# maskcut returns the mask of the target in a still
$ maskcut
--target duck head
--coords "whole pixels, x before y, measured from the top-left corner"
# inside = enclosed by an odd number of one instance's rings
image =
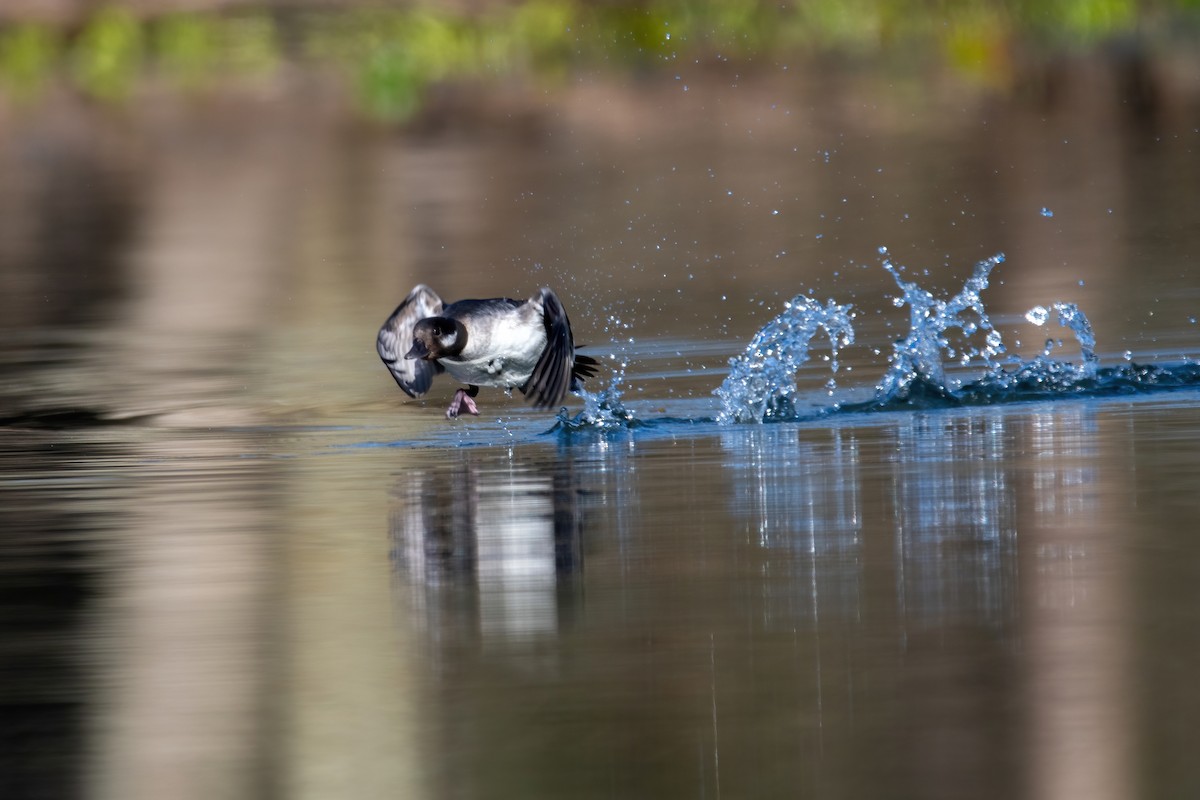
[[[405,359],[420,359],[432,361],[461,353],[466,344],[466,330],[459,321],[443,317],[430,317],[418,321],[413,327],[413,345],[405,355]]]

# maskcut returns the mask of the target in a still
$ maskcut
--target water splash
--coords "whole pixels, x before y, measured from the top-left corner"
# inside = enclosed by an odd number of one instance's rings
[[[978,263],[960,291],[943,300],[903,276],[905,270],[885,258],[883,264],[901,291],[894,304],[909,307],[909,332],[895,346],[886,372],[875,388],[874,398],[866,402],[838,403],[816,415],[939,408],[1042,400],[1057,397],[1098,397],[1190,388],[1200,385],[1200,365],[1192,362],[1170,366],[1128,364],[1108,368],[1100,367],[1093,327],[1084,312],[1074,303],[1058,302],[1032,308],[1024,315],[1028,323],[1042,328],[1053,320],[1072,334],[1081,352],[1077,362],[1055,357],[1054,350],[1063,346],[1061,339],[1048,338],[1041,353],[1028,361],[1008,355],[1003,339],[989,317],[981,296],[995,267],[1005,260],[1001,253]],[[838,349],[854,342],[851,307],[829,301],[824,305],[801,295],[756,335],[743,354],[730,361],[730,375],[716,392],[724,405],[716,420],[721,423],[797,420],[795,372],[807,360],[811,339],[823,329],[829,337],[833,352],[831,367],[836,373]],[[978,368],[974,378],[949,378],[948,366]]]
[[[974,362],[992,366],[1005,349],[1001,335],[992,325],[981,298],[982,291],[988,287],[991,271],[1005,259],[1002,253],[977,263],[972,275],[957,294],[946,300],[938,300],[928,291],[902,277],[902,268],[885,259],[883,266],[893,277],[903,294],[895,299],[896,306],[910,306],[910,328],[907,337],[896,343],[889,359],[891,366],[876,387],[876,401],[903,399],[916,392],[923,393],[934,387],[942,393],[952,392],[956,385],[947,381],[943,357],[955,360],[962,366],[969,366]],[[951,341],[950,333],[959,330],[965,341],[956,347]],[[985,334],[982,347],[972,344],[978,333]]]
[[[565,406],[559,413],[556,424],[552,430],[590,428],[600,430],[622,429],[636,426],[637,422],[632,411],[626,408],[622,402],[624,370],[615,371],[608,387],[594,393],[583,389],[579,393],[584,400],[584,408],[573,417],[568,416]]]
[[[836,374],[838,367],[838,349],[853,343],[852,306],[835,304],[832,300],[824,304],[801,294],[785,304],[785,310],[759,331],[742,354],[730,360],[730,373],[723,383],[714,393],[722,400],[722,410],[717,417],[718,423],[778,421],[795,418],[796,371],[808,360],[811,340],[822,330],[828,336],[831,349],[831,370]]]
[[[960,292],[947,300],[937,300],[927,291],[900,276],[901,270],[885,260],[884,267],[892,274],[903,293],[895,302],[910,305],[910,329],[906,338],[896,344],[889,370],[878,385],[874,401],[850,407],[846,410],[888,410],[986,404],[1043,398],[1051,393],[1062,394],[1094,393],[1106,390],[1097,384],[1099,360],[1095,352],[1096,340],[1090,321],[1075,303],[1057,302],[1027,310],[1025,321],[1042,328],[1053,318],[1073,334],[1080,347],[1081,362],[1077,363],[1054,358],[1051,352],[1063,342],[1049,337],[1041,354],[1025,362],[1013,356],[1008,367],[1000,361],[1006,350],[1001,334],[991,323],[980,294],[987,288],[991,271],[1005,259],[1002,253],[978,263]],[[983,372],[976,379],[965,382],[946,378],[946,361],[956,361],[961,366],[979,366]],[[956,347],[947,335],[954,330],[962,335],[962,343]],[[982,346],[977,343],[979,333],[984,335]]]
[[[1096,351],[1096,334],[1085,313],[1074,303],[1058,301],[1028,309],[1024,321],[1040,329],[1055,323],[1068,331],[1078,345],[1079,355],[1075,361],[1062,357],[1062,337],[1048,337],[1041,353],[1028,360],[1009,353],[982,300],[994,269],[1006,260],[1002,253],[980,261],[958,291],[949,297],[938,297],[906,277],[907,269],[892,262],[882,247],[883,265],[901,291],[892,302],[909,308],[909,331],[895,344],[886,369],[867,402],[847,402],[869,387],[854,387],[838,396],[839,352],[855,342],[854,307],[798,295],[786,304],[783,311],[759,330],[741,354],[729,360],[729,375],[713,393],[721,400],[717,417],[638,417],[623,403],[625,364],[622,360],[608,387],[595,393],[583,392],[584,409],[572,417],[563,408],[550,432],[563,437],[592,436],[607,439],[636,430],[639,435],[676,431],[679,425],[781,422],[825,419],[846,414],[978,406],[1066,398],[1122,396],[1200,387],[1200,365],[1189,360],[1180,365],[1142,365],[1131,362],[1115,367],[1102,367]],[[800,408],[796,378],[799,369],[809,361],[815,339],[823,335],[830,343],[829,404]]]
[[[1057,313],[1058,324],[1070,330],[1078,342],[1083,362],[1079,365],[1082,377],[1094,377],[1100,360],[1095,352],[1096,341],[1093,329],[1087,317],[1077,305],[1072,303],[1054,302],[1050,308]],[[1040,327],[1050,320],[1050,310],[1042,306],[1036,306],[1025,313],[1026,320]],[[1051,351],[1056,344],[1062,344],[1052,339],[1048,339],[1040,358],[1049,358]]]
[[[974,402],[995,402],[1001,398],[1012,399],[1017,396],[1043,395],[1048,392],[1065,393],[1097,390],[1101,388],[1097,381],[1101,374],[1098,357],[1095,352],[1096,341],[1092,325],[1082,310],[1074,303],[1055,302],[1048,307],[1039,305],[1027,310],[1025,320],[1038,327],[1046,326],[1054,313],[1059,325],[1071,331],[1079,345],[1081,361],[1077,363],[1052,358],[1052,350],[1063,345],[1060,339],[1047,338],[1042,352],[1031,360],[1019,363],[1012,370],[995,363],[989,372],[977,381],[964,388],[963,399]],[[1158,378],[1147,373],[1143,376],[1153,380]]]

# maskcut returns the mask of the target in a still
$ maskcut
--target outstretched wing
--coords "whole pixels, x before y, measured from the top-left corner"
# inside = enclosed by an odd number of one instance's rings
[[[415,287],[391,315],[378,332],[377,351],[401,389],[411,397],[420,397],[428,391],[435,375],[444,370],[439,363],[418,359],[405,359],[404,355],[412,345],[414,324],[419,320],[440,314],[444,305],[440,297],[424,284]]]
[[[534,303],[540,298],[547,340],[545,348],[522,391],[531,404],[538,409],[550,408],[562,402],[571,386],[573,369],[575,362],[574,346],[569,320],[562,304],[552,290],[543,287],[539,297],[531,298]]]

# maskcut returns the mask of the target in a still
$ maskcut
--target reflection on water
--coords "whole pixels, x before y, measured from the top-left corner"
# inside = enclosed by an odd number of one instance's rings
[[[0,458],[3,498],[0,504],[0,618],[4,641],[0,781],[5,797],[159,797],[242,796],[253,790],[266,760],[265,635],[273,586],[271,526],[264,516],[271,495],[272,472],[228,452],[229,442],[114,442],[90,435],[9,431]]]
[[[15,743],[6,762],[7,786],[55,787],[56,796],[78,795],[85,780],[103,796],[327,796],[346,781],[408,796],[768,796],[796,790],[835,795],[1025,797],[1136,797],[1141,749],[1153,729],[1134,688],[1163,673],[1162,658],[1196,657],[1177,600],[1131,580],[1135,568],[1158,574],[1195,549],[1181,538],[1160,554],[1130,559],[1133,536],[1169,536],[1138,508],[1156,496],[1185,519],[1197,511],[1192,493],[1170,493],[1172,471],[1196,469],[1167,447],[1163,462],[1131,448],[1160,436],[1197,441],[1187,405],[1079,404],[879,416],[868,425],[772,425],[643,438],[630,431],[589,441],[553,440],[500,448],[303,450],[284,462],[238,458],[196,436],[177,454],[163,442],[50,448],[55,433],[31,432],[4,458],[6,527],[38,536],[39,548],[5,539],[5,582],[8,642],[24,642],[23,662],[6,672],[6,734]],[[1133,619],[1171,625],[1177,636],[1145,639],[1136,658]],[[276,434],[245,433],[243,450],[267,444]],[[56,760],[26,760],[52,741]],[[1171,760],[1177,782],[1193,777]],[[21,467],[36,455],[46,470]]]
[[[1037,543],[1030,562],[1035,574],[1025,599],[1030,608],[1026,642],[1028,647],[1031,782],[1041,796],[1117,798],[1136,796],[1132,766],[1129,703],[1137,688],[1128,668],[1132,632],[1127,614],[1129,566],[1124,554],[1134,500],[1129,491],[1128,454],[1118,447],[1102,448],[1101,442],[1122,440],[1109,434],[1093,413],[1082,407],[1061,413],[1037,412],[1029,418],[1028,452],[1033,464],[1029,478],[1033,500],[1025,525]],[[1126,473],[1124,480],[1112,481],[1109,464]]]
[[[94,684],[94,653],[88,643],[89,616],[104,579],[97,553],[106,537],[120,524],[114,503],[105,510],[101,499],[103,480],[93,472],[69,468],[93,457],[120,457],[124,448],[92,448],[76,445],[54,448],[47,442],[18,441],[9,436],[0,457],[0,475],[13,475],[15,462],[32,461],[19,481],[4,479],[0,515],[0,622],[4,633],[0,653],[0,788],[5,796],[76,796],[85,784],[83,756],[87,735],[89,691]],[[65,494],[76,502],[62,502]]]
[[[474,606],[474,615],[466,621],[487,640],[499,641],[555,634],[559,625],[558,602],[559,586],[583,569],[582,524],[583,498],[567,452],[563,461],[546,464],[490,464],[481,468],[461,452],[450,457],[450,462],[401,477],[394,490],[401,507],[393,516],[391,529],[397,565],[417,589],[412,605],[428,614],[428,634],[436,638],[453,636],[465,620],[455,619],[452,610],[468,599]],[[449,602],[451,611],[440,608]],[[462,596],[469,587],[471,597]]]
[[[96,694],[91,705],[91,786],[100,796],[125,798],[235,796],[258,790],[269,757],[268,674],[270,633],[277,613],[272,603],[276,585],[274,527],[269,511],[276,484],[272,469],[229,450],[232,442],[144,448],[129,465],[112,464],[110,468],[131,490],[120,533],[105,541],[105,581],[88,634],[98,641]]]
[[[978,797],[1130,797],[1133,759],[1126,575],[1117,535],[1128,528],[1130,470],[1122,428],[1136,410],[1109,412],[1079,405],[1045,410],[904,415],[867,427],[755,426],[684,441],[609,439],[584,445],[450,452],[442,465],[395,481],[391,503],[398,592],[408,597],[438,691],[424,711],[455,749],[454,762],[431,775],[435,794],[548,793],[590,796],[725,793],[756,796],[798,786],[836,794],[959,796],[966,785]],[[640,514],[621,513],[634,500]]]
[[[824,431],[806,431],[773,426],[721,432],[721,443],[731,475],[730,514],[765,553],[779,552],[780,556],[767,562],[773,576],[763,623],[783,630],[790,629],[798,618],[819,622],[822,614],[849,622],[858,618],[864,554],[862,550],[862,504],[857,437],[849,430],[837,427]]]
[[[50,447],[56,434],[35,430],[2,457],[5,526],[39,538],[36,549],[9,537],[4,544],[6,629],[24,650],[6,676],[7,787],[53,787],[54,795],[151,796],[328,796],[347,781],[406,796],[769,796],[796,790],[850,796],[1017,797],[1138,797],[1141,748],[1155,735],[1138,690],[1167,660],[1197,656],[1178,597],[1132,581],[1134,569],[1158,575],[1195,548],[1184,538],[1150,557],[1129,558],[1135,536],[1169,537],[1138,508],[1153,497],[1173,526],[1197,511],[1193,494],[1173,491],[1174,472],[1196,468],[1168,446],[1162,460],[1136,453],[1136,441],[1197,441],[1188,405],[1058,403],[1014,409],[879,415],[868,424],[747,426],[642,438],[632,431],[588,441],[553,439],[503,448],[301,450],[285,461],[230,456],[231,442],[105,444],[103,429],[74,447]],[[1134,618],[1169,625],[1177,635],[1135,645]],[[268,445],[276,434],[245,432],[242,450]],[[53,741],[55,760],[29,760]],[[1194,777],[1171,760],[1176,782]],[[44,471],[21,466],[37,456]]]
[[[863,535],[868,503],[882,504],[892,527],[896,606],[904,620],[920,625],[952,622],[956,615],[999,622],[1011,607],[1016,583],[1015,488],[1009,484],[1003,457],[1011,443],[1005,439],[1005,417],[999,413],[966,416],[912,415],[887,428],[888,436],[868,453],[875,471],[880,450],[885,453],[890,476],[884,497],[864,497],[859,431],[840,426],[818,431],[773,427],[722,432],[735,478],[734,508],[754,530],[761,547],[804,554],[809,582],[789,580],[795,591],[807,586],[806,613],[835,613],[848,620],[861,618],[860,586],[866,555]]]
[[[905,617],[922,624],[952,623],[962,618],[1002,625],[1014,610],[1017,570],[1016,490],[1003,460],[1012,444],[1006,435],[1006,417],[995,413],[963,418],[914,417],[897,424],[895,451],[896,474],[891,496],[899,571],[897,592]]]

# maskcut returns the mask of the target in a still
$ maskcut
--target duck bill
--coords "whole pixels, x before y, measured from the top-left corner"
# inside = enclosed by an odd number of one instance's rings
[[[414,340],[413,345],[404,357],[409,360],[416,359],[428,359],[429,355],[429,351],[425,343],[420,340]]]

